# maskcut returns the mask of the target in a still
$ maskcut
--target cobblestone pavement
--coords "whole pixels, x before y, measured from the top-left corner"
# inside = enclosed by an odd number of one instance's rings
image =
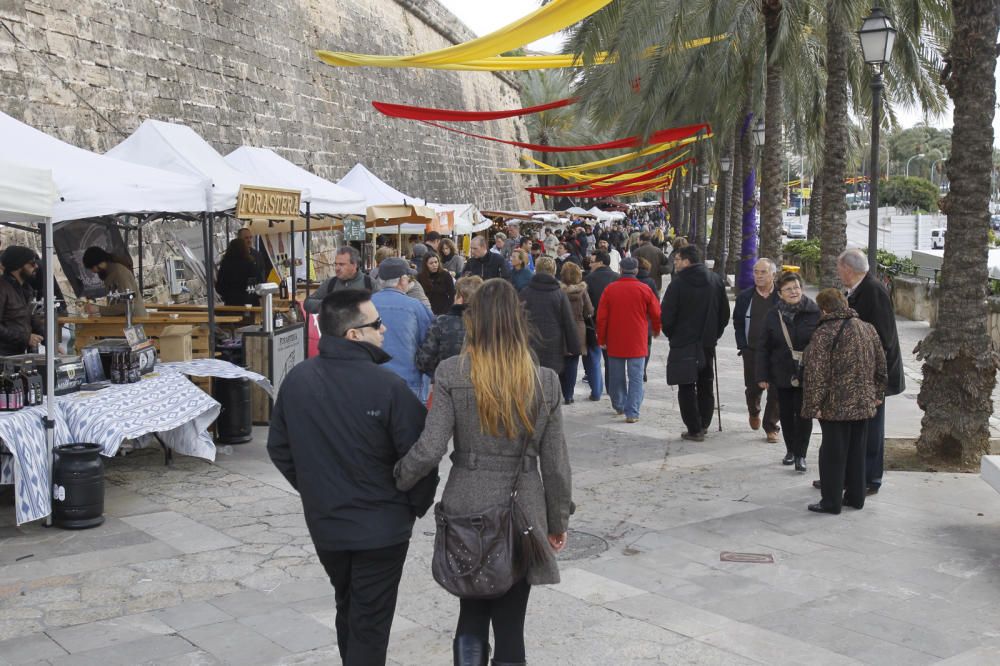
[[[666,344],[657,340],[640,423],[628,424],[614,417],[607,399],[591,404],[581,383],[577,403],[564,409],[578,509],[562,567],[562,584],[532,590],[527,631],[529,663],[538,665],[767,664],[1000,664],[1000,497],[975,475],[892,473],[863,511],[834,516],[811,514],[804,507],[815,498],[817,430],[807,475],[779,465],[783,450],[747,428],[743,405],[741,367],[730,332],[724,337],[719,362],[724,431],[713,428],[704,444],[682,443],[675,394],[663,381]],[[106,524],[94,530],[71,532],[31,525],[16,529],[11,507],[0,508],[0,664],[337,664],[332,590],[314,556],[297,498],[268,462],[262,446],[267,431],[258,428],[254,442],[220,455],[217,464],[182,457],[166,468],[160,453],[149,449],[107,462]],[[390,651],[392,665],[448,664],[457,603],[434,584],[428,571],[433,523],[427,517],[417,524],[401,588]],[[907,395],[889,400],[889,435],[917,435],[920,415],[914,400],[920,374],[909,353],[927,325],[900,321],[904,353],[910,363]],[[770,555],[774,563],[722,562],[722,551]]]

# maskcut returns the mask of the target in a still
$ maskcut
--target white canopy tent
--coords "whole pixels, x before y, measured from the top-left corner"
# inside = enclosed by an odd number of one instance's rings
[[[22,167],[32,167],[50,170],[58,195],[53,207],[51,220],[57,222],[109,215],[125,212],[198,212],[205,208],[205,185],[202,179],[135,165],[85,150],[59,140],[0,112],[0,159],[14,161]]]
[[[572,207],[568,208],[563,212],[576,216],[592,216],[593,214],[585,209],[577,206]]]
[[[426,201],[401,192],[386,183],[369,170],[362,163],[358,163],[336,184],[358,193],[365,198],[365,207],[385,205],[415,205],[419,201]]]
[[[302,204],[309,203],[311,215],[365,215],[366,198],[361,194],[322,178],[283,158],[272,150],[253,147],[243,146],[228,154],[224,159],[232,167],[261,181],[265,181],[273,186],[302,190]]]
[[[151,167],[196,178],[206,184],[201,205],[195,210],[211,212],[225,211],[235,207],[240,185],[273,186],[277,185],[234,169],[216,150],[188,126],[146,119],[133,134],[107,152],[107,156],[135,164]]]
[[[53,297],[53,223],[52,218],[58,195],[51,171],[0,161],[0,221],[15,222],[44,225],[44,239],[43,243],[45,292],[48,296],[45,300],[45,349],[46,411],[45,432],[48,455],[48,482],[47,487],[51,488],[52,456],[54,449],[55,403],[55,375],[54,371],[55,339],[55,306]]]
[[[597,220],[601,222],[608,221],[612,219],[609,214],[594,206],[587,212],[595,216]]]

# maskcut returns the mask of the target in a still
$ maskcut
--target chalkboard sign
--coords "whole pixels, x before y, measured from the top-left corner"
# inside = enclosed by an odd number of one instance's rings
[[[345,219],[343,228],[344,238],[347,241],[365,241],[365,224],[364,220],[356,219]]]

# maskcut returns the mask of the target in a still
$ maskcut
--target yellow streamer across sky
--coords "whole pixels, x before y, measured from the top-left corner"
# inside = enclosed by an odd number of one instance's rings
[[[350,53],[321,51],[316,53],[327,64],[346,66],[421,67],[455,64],[491,57],[523,46],[542,38],[566,29],[609,4],[613,0],[556,0],[518,20],[482,37],[442,49],[409,56],[378,56]]]
[[[563,173],[553,173],[562,170],[535,159],[529,156],[525,156],[528,160],[545,170],[548,174],[562,176],[565,180],[588,181],[600,177],[600,174],[590,174],[581,172]],[[625,180],[633,179],[653,173],[656,170],[649,170],[640,172],[632,172],[606,178],[602,183],[610,183]],[[683,151],[658,167],[659,168],[681,161],[691,151]]]
[[[529,56],[493,56],[467,59],[429,62],[413,60],[421,56],[374,56],[341,52],[317,51],[317,56],[326,63],[335,66],[356,67],[367,66],[397,68],[402,67],[465,71],[520,71],[577,67],[583,66],[584,62],[570,54],[564,54]],[[728,34],[690,40],[683,43],[682,48],[687,49],[699,47],[726,39]],[[614,61],[607,52],[596,53],[593,64],[599,65]],[[657,47],[651,47],[647,52],[647,58],[657,53]],[[502,49],[506,51],[523,45]]]
[[[667,151],[679,147],[691,144],[700,139],[696,136],[679,141],[656,144],[641,150],[623,154],[618,156],[592,162],[559,168],[538,169],[510,168],[499,169],[501,172],[531,175],[563,175],[589,171],[626,162],[630,160]],[[707,139],[712,137],[713,133],[707,132],[699,137]]]

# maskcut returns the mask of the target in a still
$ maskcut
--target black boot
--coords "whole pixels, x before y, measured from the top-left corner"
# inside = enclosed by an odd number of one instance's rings
[[[492,666],[527,666],[527,663],[523,661],[521,662],[501,662],[494,660],[491,662]]]
[[[489,643],[485,643],[475,636],[466,634],[456,636],[453,642],[453,648],[454,666],[487,666],[490,653]]]

